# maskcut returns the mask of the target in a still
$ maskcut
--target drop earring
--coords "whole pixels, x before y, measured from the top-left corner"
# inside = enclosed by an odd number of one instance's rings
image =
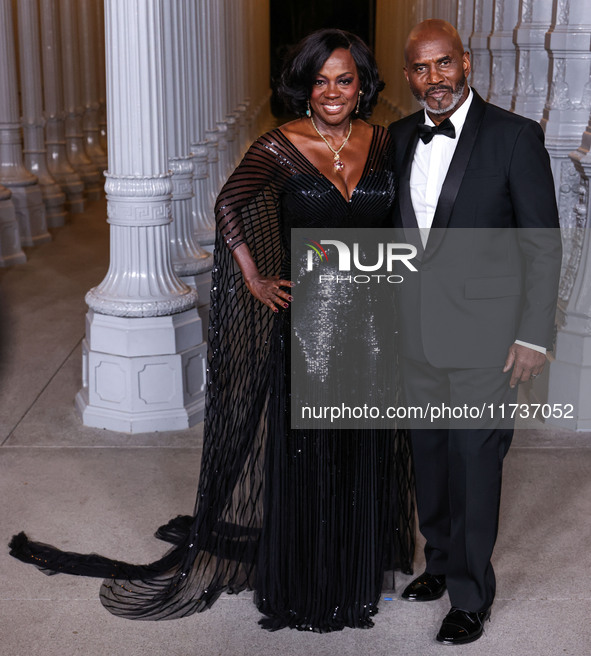
[[[311,118],[312,114],[310,105],[309,98],[307,101],[307,105],[306,116],[309,118]]]
[[[361,96],[363,95],[363,91],[361,90],[359,90],[358,99],[355,111],[355,115],[359,115]]]

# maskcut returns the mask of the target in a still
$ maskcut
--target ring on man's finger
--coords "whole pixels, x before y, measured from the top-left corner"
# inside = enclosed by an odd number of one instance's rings
[[[530,379],[534,379],[539,375],[537,374],[531,374],[530,377]]]

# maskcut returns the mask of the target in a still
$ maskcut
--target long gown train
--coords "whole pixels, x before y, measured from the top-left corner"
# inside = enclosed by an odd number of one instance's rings
[[[367,227],[384,225],[390,214],[395,184],[386,164],[389,139],[386,129],[374,126],[370,150],[362,176],[349,202],[277,128],[256,140],[221,192],[215,209],[218,229],[212,278],[206,409],[202,463],[194,515],[176,517],[157,531],[157,536],[174,545],[161,560],[145,565],[134,565],[95,555],[69,553],[28,539],[23,532],[12,539],[10,554],[51,574],[59,572],[104,578],[100,593],[102,604],[113,614],[132,619],[158,620],[181,617],[209,608],[223,591],[255,590],[255,601],[265,617],[260,624],[269,629],[288,627],[319,631],[371,626],[381,591],[384,571],[398,568],[411,573],[414,548],[414,502],[410,445],[406,431],[364,430],[291,430],[289,426],[289,311],[274,314],[250,295],[231,256],[231,249],[246,241],[262,274],[285,276],[290,227]]]

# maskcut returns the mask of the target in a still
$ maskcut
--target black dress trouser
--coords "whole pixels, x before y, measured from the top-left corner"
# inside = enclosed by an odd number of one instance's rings
[[[495,578],[491,558],[497,536],[503,460],[509,448],[513,432],[509,404],[516,402],[516,391],[509,388],[510,373],[502,374],[501,367],[481,369],[440,369],[427,363],[402,358],[403,387],[407,407],[462,408],[463,413],[469,413],[471,408],[483,409],[482,418],[468,420],[456,419],[436,421],[431,417],[424,421],[410,423],[416,482],[417,505],[420,529],[425,539],[426,571],[432,574],[445,574],[452,606],[475,612],[491,607],[495,594]]]

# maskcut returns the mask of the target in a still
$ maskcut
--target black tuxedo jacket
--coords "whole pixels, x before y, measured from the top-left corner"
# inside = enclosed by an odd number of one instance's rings
[[[538,123],[487,103],[475,93],[441,192],[427,243],[423,250],[411,200],[409,182],[414,153],[418,139],[417,125],[425,120],[422,110],[388,126],[393,142],[392,166],[399,181],[393,219],[398,230],[397,241],[411,242],[418,247],[417,274],[400,270],[405,282],[397,286],[402,355],[447,368],[503,367],[509,346],[517,339],[551,348],[561,261],[561,243],[553,180],[543,132]]]

